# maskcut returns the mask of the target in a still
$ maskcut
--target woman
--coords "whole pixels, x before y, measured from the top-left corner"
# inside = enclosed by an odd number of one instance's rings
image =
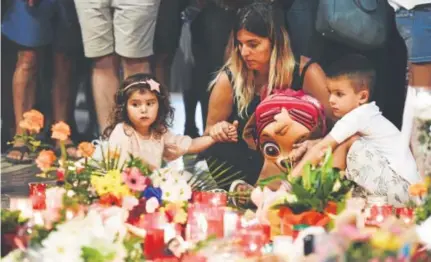
[[[254,112],[256,107],[260,101],[260,94],[266,95],[276,88],[284,88],[301,89],[318,99],[324,106],[326,115],[331,116],[328,101],[329,96],[326,88],[325,75],[320,66],[303,57],[296,64],[290,45],[289,39],[284,27],[283,15],[279,7],[268,2],[258,1],[239,10],[232,33],[232,45],[229,59],[213,81],[209,104],[207,121],[205,133],[209,134],[218,141],[224,141],[228,140],[227,133],[231,123],[238,122],[239,137],[242,137],[242,132],[245,125]],[[238,143],[230,145],[215,145],[202,155],[211,161],[223,163],[225,168],[230,168],[228,174],[224,173],[224,178],[239,171],[249,184],[255,184],[261,170],[263,162],[262,155],[257,151],[251,150],[241,138]]]

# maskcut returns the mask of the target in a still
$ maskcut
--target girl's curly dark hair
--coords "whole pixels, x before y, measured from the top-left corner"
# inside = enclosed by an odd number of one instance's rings
[[[151,80],[158,82],[152,74],[139,73],[130,76],[124,80],[116,94],[115,99],[115,106],[111,114],[108,127],[103,131],[103,138],[106,139],[110,136],[116,125],[120,123],[124,123],[133,126],[128,116],[127,107],[127,103],[129,99],[134,92],[141,92],[150,91],[156,95],[159,105],[157,117],[154,123],[150,126],[150,130],[159,136],[163,135],[172,124],[174,113],[174,109],[171,105],[168,89],[161,85],[160,86],[160,93],[156,91],[151,91],[150,86],[146,81]],[[125,90],[124,89],[131,84],[135,84]]]

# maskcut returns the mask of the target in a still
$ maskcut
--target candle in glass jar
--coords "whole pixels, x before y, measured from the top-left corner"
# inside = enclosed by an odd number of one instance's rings
[[[223,206],[223,207],[227,205],[227,194],[222,192],[213,192],[199,191],[195,191],[197,192],[193,192],[192,199],[194,203],[196,203],[214,206]]]
[[[383,196],[369,196],[367,199],[367,204],[365,210],[365,215],[366,219],[365,224],[367,226],[378,226],[385,221],[386,218],[392,215],[393,210],[392,206],[387,204],[387,197]]]
[[[32,202],[32,206],[33,210],[42,210],[46,208],[46,194],[45,196],[46,188],[46,184],[42,183],[29,183],[29,196]]]

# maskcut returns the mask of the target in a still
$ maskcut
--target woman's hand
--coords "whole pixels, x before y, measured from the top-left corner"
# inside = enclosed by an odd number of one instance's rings
[[[217,142],[225,142],[236,141],[238,140],[237,136],[237,132],[238,122],[236,121],[232,124],[226,121],[222,121],[220,122],[215,124],[211,127],[209,131],[209,135]]]

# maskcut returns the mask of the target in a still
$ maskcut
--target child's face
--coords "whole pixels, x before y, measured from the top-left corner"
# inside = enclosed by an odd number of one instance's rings
[[[128,116],[135,129],[139,131],[148,129],[155,121],[157,117],[159,106],[158,100],[156,95],[152,91],[146,90],[143,92],[137,91],[133,93],[130,97],[127,102],[127,110]]]
[[[335,117],[340,118],[362,104],[367,102],[368,96],[365,92],[368,91],[362,90],[356,93],[350,80],[346,77],[340,77],[336,78],[327,80],[327,84],[328,90],[330,94],[329,101],[332,111]]]

